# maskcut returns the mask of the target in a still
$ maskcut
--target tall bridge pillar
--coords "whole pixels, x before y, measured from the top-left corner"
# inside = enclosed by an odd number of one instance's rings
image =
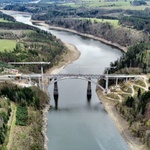
[[[92,95],[91,84],[91,78],[89,78],[87,89],[87,100],[90,101]]]
[[[57,82],[54,82],[54,92],[53,92],[55,104],[55,108],[57,111],[58,107],[58,89],[57,78],[53,79]]]
[[[118,85],[118,78],[116,78],[116,88]]]
[[[39,85],[40,89],[42,89],[41,86],[41,80],[39,76]]]
[[[106,81],[105,86],[106,94],[108,91],[108,84],[109,80],[107,76],[106,77]]]

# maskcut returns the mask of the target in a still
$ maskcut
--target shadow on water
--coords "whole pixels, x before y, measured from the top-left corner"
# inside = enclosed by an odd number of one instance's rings
[[[72,106],[71,107],[69,106],[57,107],[57,110],[56,107],[56,106],[51,105],[50,110],[49,108],[49,112],[55,112],[53,111],[58,112],[68,112],[66,113],[70,112],[68,113],[74,112],[78,112],[76,113],[84,111],[90,112],[88,111],[95,112],[106,113],[107,115],[107,112],[104,107],[102,103],[100,102],[94,104],[93,105],[91,101],[87,101],[87,105],[82,105],[84,106],[80,105]],[[55,100],[55,101],[57,100],[58,103],[58,99]]]

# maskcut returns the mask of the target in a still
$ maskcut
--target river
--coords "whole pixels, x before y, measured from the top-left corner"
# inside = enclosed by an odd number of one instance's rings
[[[90,104],[87,101],[86,91],[87,87],[87,81],[74,79],[69,79],[58,82],[59,91],[59,95],[58,110],[52,109],[48,112],[48,128],[47,135],[49,140],[48,147],[49,150],[128,150],[129,147],[124,140],[116,128],[113,122],[106,111],[105,112],[104,107],[100,102],[95,91],[96,87],[93,83],[92,86],[92,96]],[[45,27],[38,27],[50,32],[59,38],[64,42],[70,43],[76,46],[81,53],[81,55],[79,59],[66,66],[60,73],[89,73],[94,74],[98,73],[102,74],[105,68],[109,66],[110,62],[111,62],[119,58],[123,54],[120,50],[107,45],[95,40],[88,38],[82,37],[78,35],[71,33],[62,31],[52,30]],[[12,11],[11,15],[15,16],[17,21],[23,22],[31,25],[30,18],[32,17],[28,14],[17,14]],[[50,85],[48,90],[49,90],[51,97],[50,103],[54,107],[53,92],[53,85]]]

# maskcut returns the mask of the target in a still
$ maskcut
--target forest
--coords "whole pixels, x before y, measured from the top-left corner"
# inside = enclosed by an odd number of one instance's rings
[[[139,43],[130,47],[127,52],[127,53],[122,56],[119,60],[115,60],[117,61],[111,63],[111,66],[116,66],[116,68],[110,72],[114,73],[112,72],[120,73],[121,69],[125,69],[124,70],[122,73],[130,74],[134,74],[136,73],[140,74],[145,73],[150,73],[150,43],[140,42],[142,43]],[[138,72],[133,72],[133,68],[137,71],[137,67],[138,68]],[[132,70],[132,71],[130,71],[130,67]]]
[[[25,87],[23,88],[13,84],[9,83],[4,83],[0,85],[0,149],[3,150],[7,149],[8,145],[12,145],[10,149],[15,149],[16,146],[22,148],[24,148],[23,142],[26,146],[26,150],[37,149],[42,150],[43,148],[43,142],[42,127],[41,129],[42,123],[42,111],[45,106],[48,102],[49,98],[48,98],[47,94],[40,90],[36,87]],[[25,135],[27,136],[20,136],[20,135],[23,130]],[[13,143],[9,142],[9,137],[12,138]],[[12,131],[13,135],[10,135]],[[18,132],[17,134],[14,132]],[[20,131],[18,130],[23,129]],[[10,137],[13,136],[15,137]],[[31,141],[33,140],[34,142]]]
[[[0,50],[0,59],[3,63],[24,61],[31,62],[42,61],[51,62],[50,66],[45,66],[44,69],[46,70],[56,64],[62,59],[62,55],[63,53],[67,53],[67,49],[66,48],[61,41],[57,39],[49,33],[46,32],[36,28],[35,27],[16,22],[12,23],[13,22],[0,22],[0,28],[3,29],[0,33],[0,38],[3,39],[16,40],[16,47],[11,51],[6,49],[4,50]],[[25,72],[39,72],[40,70],[40,65],[31,65],[29,66],[20,66],[20,71]]]
[[[75,30],[81,33],[84,33],[93,35],[97,37],[99,37],[120,45],[124,47],[128,47],[142,41],[149,42],[150,22],[149,24],[150,13],[150,9],[148,8],[143,9],[145,10],[132,10],[117,8],[119,9],[115,9],[93,8],[84,8],[80,7],[78,8],[74,8],[69,6],[53,4],[47,4],[42,3],[38,4],[34,4],[36,5],[31,4],[23,5],[9,5],[4,8],[7,10],[14,10],[25,11],[34,13],[32,17],[33,20],[41,20],[51,25],[65,28]],[[118,20],[118,23],[119,22],[117,27],[113,25],[109,22],[98,22],[97,19],[105,19]],[[94,21],[91,20],[94,19]],[[143,31],[141,32],[138,31]]]
[[[126,119],[129,123],[129,127],[133,134],[137,137],[142,139],[144,144],[145,142],[149,148],[150,147],[150,143],[148,139],[150,138],[150,133],[147,132],[150,128],[149,112],[150,108],[149,102],[150,100],[150,91],[149,91],[142,93],[140,88],[139,88],[137,96],[132,97],[132,96],[127,98],[123,103],[120,103],[116,106],[119,112],[125,120]]]
[[[8,15],[1,12],[0,13],[0,18],[4,18],[3,19],[8,21],[15,22],[15,19],[11,16]]]

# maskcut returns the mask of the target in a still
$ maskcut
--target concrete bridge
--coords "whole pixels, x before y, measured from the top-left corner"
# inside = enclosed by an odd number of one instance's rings
[[[22,79],[26,78],[26,79],[28,78],[30,80],[35,79],[39,79],[39,84],[41,88],[43,81],[41,80],[48,79],[51,81],[50,84],[54,84],[56,82],[61,81],[59,80],[74,79],[78,79],[90,81],[91,83],[95,84],[101,88],[102,90],[106,90],[107,91],[108,89],[109,79],[115,79],[116,81],[116,86],[118,83],[118,79],[123,79],[127,80],[133,78],[131,79],[139,78],[143,78],[143,76],[141,75],[135,75],[119,74],[18,74],[14,75],[10,75],[0,76],[0,81],[1,79],[6,80],[10,80],[10,78],[15,79],[13,78],[18,78]],[[97,80],[99,80],[102,79],[106,80],[105,87],[105,88],[101,86],[97,83]],[[95,80],[96,78],[96,82]],[[56,80],[53,80],[54,79]]]
[[[62,81],[60,80],[73,79],[77,79],[86,80],[88,82],[87,89],[87,99],[90,101],[92,95],[91,84],[92,83],[96,85],[101,89],[107,93],[109,89],[108,90],[109,83],[109,79],[114,79],[116,82],[116,86],[118,83],[118,79],[123,79],[127,80],[133,78],[131,79],[139,78],[143,78],[143,76],[141,75],[136,75],[118,74],[17,74],[15,75],[10,75],[0,76],[0,81],[1,79],[6,80],[14,79],[16,78],[23,79],[25,78],[30,80],[31,81],[33,79],[38,79],[39,85],[39,86],[43,91],[44,89],[44,79],[48,79],[49,82],[50,80],[49,84],[54,84],[54,93],[53,91],[55,102],[55,107],[57,110],[58,104],[58,97],[59,93],[58,90],[58,86],[57,82]],[[100,85],[99,85],[97,81],[101,79],[103,79],[107,82],[105,82],[105,87],[103,87]]]

